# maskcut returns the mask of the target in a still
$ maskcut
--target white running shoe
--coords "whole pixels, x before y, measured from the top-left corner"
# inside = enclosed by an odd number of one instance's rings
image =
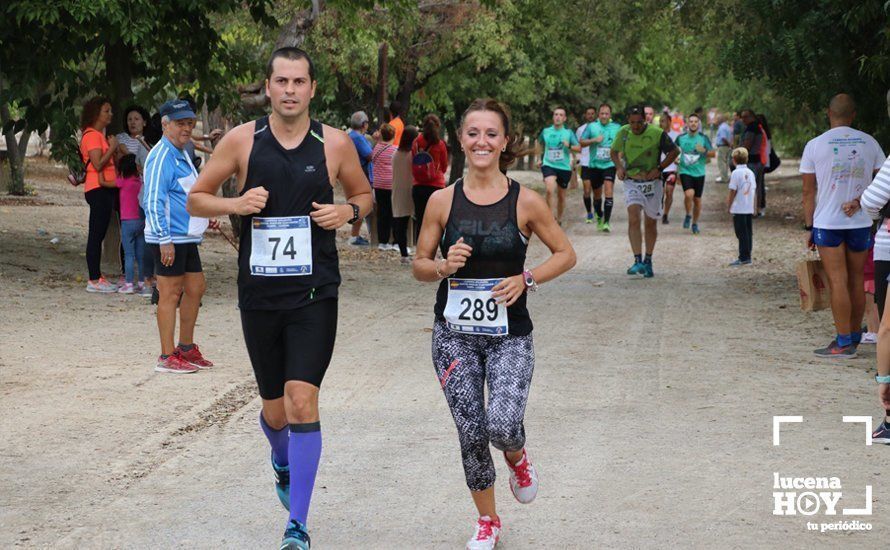
[[[871,332],[866,332],[862,334],[861,340],[860,344],[877,344],[877,333]]]
[[[510,470],[510,487],[513,494],[517,501],[523,504],[531,503],[535,498],[538,491],[538,478],[536,470],[529,460],[524,448],[522,458],[518,464],[511,464],[509,460],[505,459]]]
[[[473,537],[467,543],[466,550],[491,550],[495,548],[498,542],[501,529],[501,524],[499,519],[494,521],[488,516],[482,516],[477,521]]]
[[[381,243],[376,247],[381,251],[386,251],[390,250],[389,244]]]
[[[103,276],[96,280],[88,280],[86,287],[86,291],[92,293],[113,293],[117,292],[117,286],[107,281]]]

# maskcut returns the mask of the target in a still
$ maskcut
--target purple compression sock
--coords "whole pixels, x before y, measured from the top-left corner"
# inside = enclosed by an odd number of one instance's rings
[[[290,430],[288,452],[290,466],[290,519],[294,519],[300,522],[305,526],[317,471],[320,459],[322,444],[322,439],[319,422],[300,424],[290,424]]]
[[[289,431],[287,426],[277,430],[269,426],[261,411],[259,421],[260,425],[271,446],[273,458],[277,466],[287,466],[289,463],[288,450],[288,443]]]

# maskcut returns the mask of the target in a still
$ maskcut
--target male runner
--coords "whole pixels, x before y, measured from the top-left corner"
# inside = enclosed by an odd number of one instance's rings
[[[260,424],[271,445],[272,468],[276,472],[278,497],[291,513],[280,549],[307,550],[310,543],[305,525],[322,447],[318,406],[319,387],[332,356],[337,326],[337,299],[340,280],[335,229],[370,213],[372,205],[369,183],[362,170],[356,151],[347,134],[310,118],[309,107],[317,86],[313,63],[302,49],[287,47],[274,51],[266,69],[266,90],[273,114],[238,126],[223,138],[206,168],[202,171],[189,199],[189,212],[205,216],[241,214],[243,231],[240,238],[238,291],[244,337],[263,401]],[[221,184],[234,174],[241,196],[235,199],[216,196]],[[348,203],[333,204],[333,184],[341,182]]]
[[[604,103],[599,108],[597,121],[588,125],[580,141],[581,146],[589,145],[593,148],[589,163],[589,181],[594,193],[594,203],[597,219],[597,226],[599,231],[610,232],[610,219],[613,206],[613,187],[615,176],[615,165],[611,158],[611,147],[620,126],[611,120],[612,111],[610,104]],[[602,202],[605,189],[605,203]],[[585,192],[589,193],[589,188],[585,187]]]
[[[590,170],[589,165],[590,148],[582,146],[578,163],[580,168],[580,174],[583,185],[583,201],[586,211],[586,223],[593,223],[594,219],[592,210]],[[580,141],[581,137],[588,126],[595,122],[597,117],[597,111],[595,107],[588,107],[585,111],[584,115],[585,123],[578,127],[575,132],[576,138]]]
[[[653,124],[655,113],[654,107],[648,104],[643,105],[643,110],[645,118],[645,124],[649,125]]]
[[[612,145],[611,154],[612,161],[616,166],[616,176],[624,181],[625,195],[625,203],[627,207],[629,228],[628,234],[634,257],[634,263],[627,271],[628,275],[642,275],[647,278],[653,277],[652,257],[657,237],[657,222],[661,215],[663,188],[661,172],[679,156],[679,150],[662,129],[645,123],[643,108],[635,105],[628,112],[628,124],[620,128]],[[644,259],[641,253],[642,239],[640,225],[641,213],[645,211],[645,234],[646,254]],[[659,162],[661,152],[666,155],[663,161]]]
[[[662,211],[662,224],[669,224],[669,214],[673,201],[673,195],[677,178],[677,167],[676,163],[672,163],[662,170],[662,180],[664,184],[663,213]],[[671,118],[668,111],[664,111],[659,119],[659,127],[666,132],[673,143],[680,134],[673,131],[671,125]],[[664,160],[665,155],[662,153],[660,161]]]
[[[700,132],[701,122],[700,116],[694,113],[687,117],[687,131],[676,138],[676,144],[681,150],[678,165],[678,171],[685,197],[684,201],[686,213],[683,224],[683,229],[689,229],[691,224],[691,230],[693,234],[700,234],[698,223],[701,211],[701,201],[705,180],[706,161],[708,157],[714,157],[716,153],[708,137]]]
[[[553,110],[553,125],[542,130],[538,137],[538,141],[543,147],[542,174],[544,178],[546,193],[546,201],[552,212],[552,196],[555,190],[557,194],[557,213],[556,218],[559,224],[562,225],[566,190],[571,180],[571,151],[580,152],[580,146],[576,136],[572,131],[565,127],[566,113],[563,108],[559,107]]]

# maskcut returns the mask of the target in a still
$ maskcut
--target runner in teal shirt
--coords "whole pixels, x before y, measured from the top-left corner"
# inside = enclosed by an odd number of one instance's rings
[[[557,195],[557,213],[556,218],[561,226],[565,204],[565,192],[571,180],[572,172],[571,168],[572,156],[572,151],[580,153],[580,144],[574,132],[565,127],[566,113],[563,108],[556,108],[553,112],[553,125],[541,131],[537,141],[543,145],[543,158],[541,165],[546,191],[546,201],[552,212],[552,196],[555,191]]]
[[[701,201],[705,180],[705,173],[707,158],[714,157],[716,153],[708,137],[700,132],[701,121],[697,114],[691,114],[687,119],[687,125],[688,131],[677,137],[676,144],[680,149],[681,153],[678,159],[678,172],[685,195],[684,199],[686,214],[683,225],[684,229],[691,228],[693,234],[700,234],[698,223],[701,211]]]
[[[613,189],[616,169],[610,154],[612,144],[621,126],[611,120],[611,106],[604,102],[599,108],[597,121],[588,125],[581,137],[581,146],[590,146],[588,174],[594,194],[594,205],[597,216],[596,222],[599,231],[610,232],[610,219],[613,206]],[[605,205],[601,202],[605,192]]]

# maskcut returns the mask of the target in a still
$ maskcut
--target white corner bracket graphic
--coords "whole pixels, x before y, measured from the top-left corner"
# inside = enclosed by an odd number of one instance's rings
[[[872,515],[872,485],[865,485],[865,508],[859,509],[843,509],[842,514],[846,516],[847,515]]]
[[[780,446],[780,425],[784,423],[803,423],[803,416],[773,416],[773,446]]]
[[[843,423],[861,423],[865,424],[866,434],[866,445],[871,447],[872,443],[872,416],[843,416]]]

